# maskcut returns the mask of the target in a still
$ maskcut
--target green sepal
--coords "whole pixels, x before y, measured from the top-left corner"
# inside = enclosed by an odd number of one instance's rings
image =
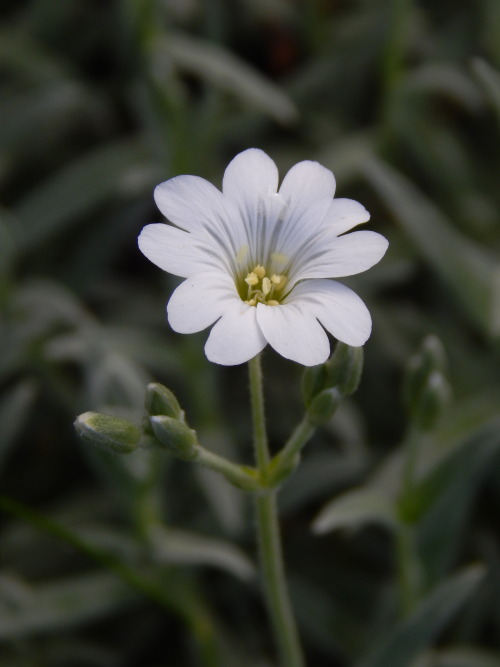
[[[146,389],[145,400],[145,407],[148,414],[152,416],[163,415],[184,421],[184,413],[179,404],[173,392],[163,385],[159,383],[149,383]]]
[[[305,406],[308,407],[315,396],[325,388],[327,373],[325,364],[314,366],[306,367],[302,375],[301,384],[302,395]]]
[[[193,460],[197,458],[199,454],[199,447],[196,432],[183,422],[168,416],[162,415],[150,416],[150,422],[155,436],[161,444],[177,457],[186,460]]]
[[[141,431],[133,424],[124,419],[101,413],[91,412],[87,412],[78,416],[74,423],[77,433],[82,440],[106,451],[125,454],[134,451],[137,447],[142,436]]]
[[[360,382],[363,366],[363,347],[353,347],[339,341],[336,346],[334,353],[326,363],[326,387],[337,387],[342,395],[350,395],[354,393],[358,387]]]
[[[312,425],[318,426],[327,422],[333,415],[337,409],[342,399],[342,394],[336,386],[322,391],[314,398],[307,411],[307,418]]]

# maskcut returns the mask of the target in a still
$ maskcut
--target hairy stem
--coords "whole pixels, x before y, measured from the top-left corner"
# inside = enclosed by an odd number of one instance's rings
[[[290,603],[285,578],[277,511],[276,490],[269,490],[256,497],[257,527],[263,585],[267,604],[280,657],[280,661],[283,667],[303,667],[304,663],[297,630]],[[263,482],[265,482],[270,458],[266,433],[261,364],[260,355],[249,361],[251,403],[252,407],[256,463]]]

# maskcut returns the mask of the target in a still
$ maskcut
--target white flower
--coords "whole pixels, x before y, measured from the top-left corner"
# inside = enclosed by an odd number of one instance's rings
[[[325,329],[338,339],[352,346],[363,346],[371,333],[371,318],[366,306],[352,290],[331,279],[360,273],[370,268],[382,258],[388,246],[387,240],[377,232],[365,231],[342,234],[371,217],[361,204],[349,199],[334,199],[335,181],[333,174],[317,162],[305,161],[297,164],[287,173],[278,191],[278,172],[275,163],[262,150],[250,149],[237,155],[229,164],[224,175],[222,192],[203,178],[187,175],[177,176],[156,187],[155,200],[160,210],[176,227],[162,223],[145,226],[139,238],[139,249],[154,263],[167,272],[186,278],[171,296],[167,309],[169,324],[179,333],[198,332],[214,324],[204,349],[209,360],[224,365],[235,365],[248,361],[269,344],[282,356],[307,366],[323,363],[329,357],[330,347]]]

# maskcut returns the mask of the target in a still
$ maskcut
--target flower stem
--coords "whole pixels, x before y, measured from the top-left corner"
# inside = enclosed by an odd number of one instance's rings
[[[256,497],[257,528],[264,590],[282,667],[303,667],[304,663],[297,630],[288,595],[285,577],[277,513],[276,490],[269,490]],[[256,461],[258,470],[264,483],[267,475],[268,464],[270,460],[265,423],[264,403],[260,354],[249,361],[250,388],[253,422]]]
[[[396,544],[399,578],[401,612],[405,616],[409,615],[418,602],[422,585],[422,571],[417,552],[415,528],[412,522],[405,516],[400,516],[401,521],[397,531]],[[411,503],[414,489],[418,453],[421,442],[421,433],[415,426],[411,426],[404,444],[406,457],[403,471],[402,488],[402,494],[406,501]]]
[[[397,528],[396,539],[396,552],[398,564],[398,576],[401,613],[402,617],[407,617],[413,610],[418,602],[421,582],[421,569],[416,554],[415,534],[412,526],[402,524]]]
[[[288,464],[292,463],[294,459],[300,452],[315,431],[315,427],[310,422],[306,415],[297,426],[282,450],[279,454],[280,462],[284,467]]]

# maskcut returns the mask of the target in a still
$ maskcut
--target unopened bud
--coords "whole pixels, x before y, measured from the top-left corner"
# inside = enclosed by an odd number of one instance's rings
[[[309,422],[315,426],[323,424],[331,418],[339,406],[342,396],[338,388],[333,387],[322,391],[313,399],[308,409],[307,414]]]
[[[131,423],[124,419],[105,414],[93,412],[87,412],[77,417],[74,424],[78,435],[85,441],[104,450],[123,454],[133,452],[137,447],[142,435],[139,429]]]
[[[404,389],[404,399],[409,412],[416,424],[425,430],[432,428],[446,403],[450,392],[448,384],[443,374],[446,366],[446,359],[444,349],[438,338],[434,336],[428,336],[423,342],[420,351],[409,360]]]
[[[410,360],[408,364],[405,388],[405,398],[407,403],[410,408],[413,401],[418,400],[418,396],[427,383],[429,375],[434,371],[444,371],[446,366],[446,359],[444,349],[438,338],[434,336],[427,336],[424,340],[420,349]]]
[[[433,368],[441,371],[445,371],[447,367],[447,360],[445,350],[442,343],[436,335],[428,335],[424,340],[422,344],[422,348],[421,352],[426,363]]]
[[[339,341],[333,354],[326,364],[327,381],[325,386],[332,387],[337,387],[342,395],[350,395],[354,393],[358,387],[361,377],[363,366],[363,347],[353,347]]]
[[[317,394],[325,388],[326,376],[326,368],[325,364],[314,366],[306,367],[303,373],[301,383],[302,394],[305,405],[308,406]]]
[[[196,432],[181,421],[164,415],[159,415],[150,417],[150,421],[154,434],[160,443],[169,450],[176,456],[184,460],[194,460],[199,455],[199,447]]]
[[[435,425],[441,415],[449,400],[450,394],[450,389],[449,384],[441,372],[435,371],[428,376],[427,384],[423,387],[418,400],[413,406],[412,417],[415,424],[425,431],[431,430]]]
[[[166,387],[159,383],[150,383],[146,388],[145,403],[146,410],[150,416],[162,415],[183,420],[184,414],[174,394]]]

